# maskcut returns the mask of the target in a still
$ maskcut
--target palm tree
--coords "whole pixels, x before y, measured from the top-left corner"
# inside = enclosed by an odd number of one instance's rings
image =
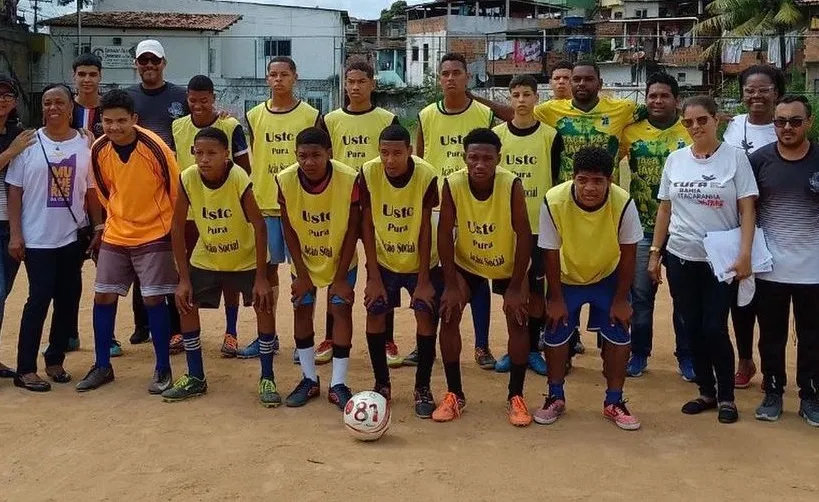
[[[720,50],[722,41],[719,37],[731,38],[760,36],[775,33],[779,39],[780,60],[783,70],[786,62],[785,41],[785,33],[804,26],[807,18],[799,4],[800,0],[713,0],[705,8],[710,17],[696,24],[693,31],[695,36],[706,35],[714,36],[713,40],[703,53],[703,58],[713,57]]]

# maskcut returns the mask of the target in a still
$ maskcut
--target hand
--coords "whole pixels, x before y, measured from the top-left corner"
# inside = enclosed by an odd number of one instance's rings
[[[618,323],[626,330],[628,330],[630,326],[630,322],[633,311],[631,306],[627,300],[623,299],[615,299],[610,310],[610,322],[612,326]]]
[[[371,276],[369,277],[366,283],[364,295],[364,302],[365,308],[369,308],[373,303],[377,302],[379,298],[386,303],[387,299],[387,294],[382,281],[379,275]]]
[[[504,302],[503,311],[508,315],[513,316],[517,323],[522,326],[526,324],[528,317],[527,304],[528,306],[528,294],[520,288],[515,288],[509,287],[503,297]]]
[[[80,128],[79,131],[80,135],[84,138],[86,138],[89,148],[92,146],[96,138],[95,137],[93,133],[93,132],[88,129],[84,128]]]
[[[546,309],[545,313],[547,325],[552,332],[556,331],[561,325],[565,327],[568,323],[568,312],[564,299],[558,300],[546,300]]]
[[[304,296],[311,292],[315,289],[312,282],[308,276],[306,277],[296,277],[291,284],[291,302],[295,305],[299,305]]]
[[[25,130],[18,135],[11,143],[6,150],[15,157],[27,148],[33,145],[37,142],[36,135],[36,130]]]
[[[660,267],[660,260],[659,253],[651,253],[648,264],[647,269],[649,275],[653,283],[658,285],[663,283],[662,278]]]
[[[335,296],[337,296],[343,300],[347,305],[352,305],[354,301],[354,291],[345,278],[335,280],[328,289],[328,295],[331,299]]]
[[[736,273],[736,279],[741,280],[749,277],[752,273],[751,258],[750,254],[746,255],[740,254],[737,260],[731,269],[733,271]]]
[[[442,321],[447,323],[463,310],[465,305],[465,302],[459,290],[453,287],[446,287],[441,297],[440,307],[439,311]]]
[[[19,262],[24,261],[25,257],[25,242],[21,237],[17,236],[11,236],[9,243],[8,249],[10,256]]]
[[[256,275],[252,291],[253,293],[253,305],[256,310],[262,312],[269,314],[272,313],[271,288],[266,276],[264,273]]]
[[[190,313],[194,306],[193,303],[193,292],[190,280],[180,280],[175,293],[175,302],[178,310],[181,316],[184,316]]]
[[[424,303],[428,308],[430,312],[434,312],[435,295],[436,293],[434,288],[429,280],[423,280],[425,281],[418,282],[414,291],[410,304],[413,305],[418,301]]]
[[[92,259],[96,263],[99,250],[101,242],[102,230],[98,230],[94,232],[94,233],[91,241],[86,251],[86,255]]]

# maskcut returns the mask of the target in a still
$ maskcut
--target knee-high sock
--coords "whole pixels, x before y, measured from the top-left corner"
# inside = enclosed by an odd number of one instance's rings
[[[95,346],[95,365],[98,367],[110,367],[110,354],[111,342],[114,335],[114,331],[116,312],[116,303],[108,304],[99,304],[95,303],[93,307],[93,323]]]
[[[201,329],[189,332],[183,333],[183,340],[188,368],[188,374],[193,377],[202,380],[205,378],[203,364],[200,335]]]
[[[169,346],[171,334],[170,316],[169,307],[164,301],[158,304],[150,307],[146,305],[148,316],[149,327],[156,357],[156,370],[168,370],[171,368],[170,361],[170,353]]]

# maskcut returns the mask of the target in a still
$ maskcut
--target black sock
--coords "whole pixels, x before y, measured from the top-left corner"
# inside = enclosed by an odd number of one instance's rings
[[[464,398],[461,379],[460,365],[459,361],[448,363],[444,363],[445,376],[446,376],[448,391],[454,393],[460,398]]]
[[[386,349],[385,350],[386,336],[384,333],[368,333],[366,335],[368,350],[375,379],[377,385],[390,385],[389,369],[387,364]]]
[[[417,333],[416,340],[418,355],[418,363],[416,373],[415,388],[430,388],[430,385],[432,369],[436,353],[436,335],[424,336]]]
[[[386,341],[384,342],[394,343],[394,308],[387,313],[385,318],[386,324],[385,332],[386,334]]]
[[[544,320],[542,317],[536,318],[531,316],[528,321],[528,329],[530,345],[530,352],[539,352],[539,345],[541,332],[544,326]]]
[[[512,363],[510,370],[510,375],[508,389],[508,399],[510,399],[514,396],[522,396],[527,366],[527,364],[516,364]]]
[[[333,315],[329,312],[327,312],[325,322],[325,340],[332,340],[333,334],[334,319]]]

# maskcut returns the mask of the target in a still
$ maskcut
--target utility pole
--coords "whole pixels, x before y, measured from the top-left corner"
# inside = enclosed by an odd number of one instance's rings
[[[78,55],[82,53],[81,33],[82,25],[81,20],[82,8],[83,0],[76,0],[77,27],[77,39]]]
[[[39,11],[38,0],[32,0],[32,6],[34,14],[33,17],[33,29],[34,33],[38,33],[38,13]]]

